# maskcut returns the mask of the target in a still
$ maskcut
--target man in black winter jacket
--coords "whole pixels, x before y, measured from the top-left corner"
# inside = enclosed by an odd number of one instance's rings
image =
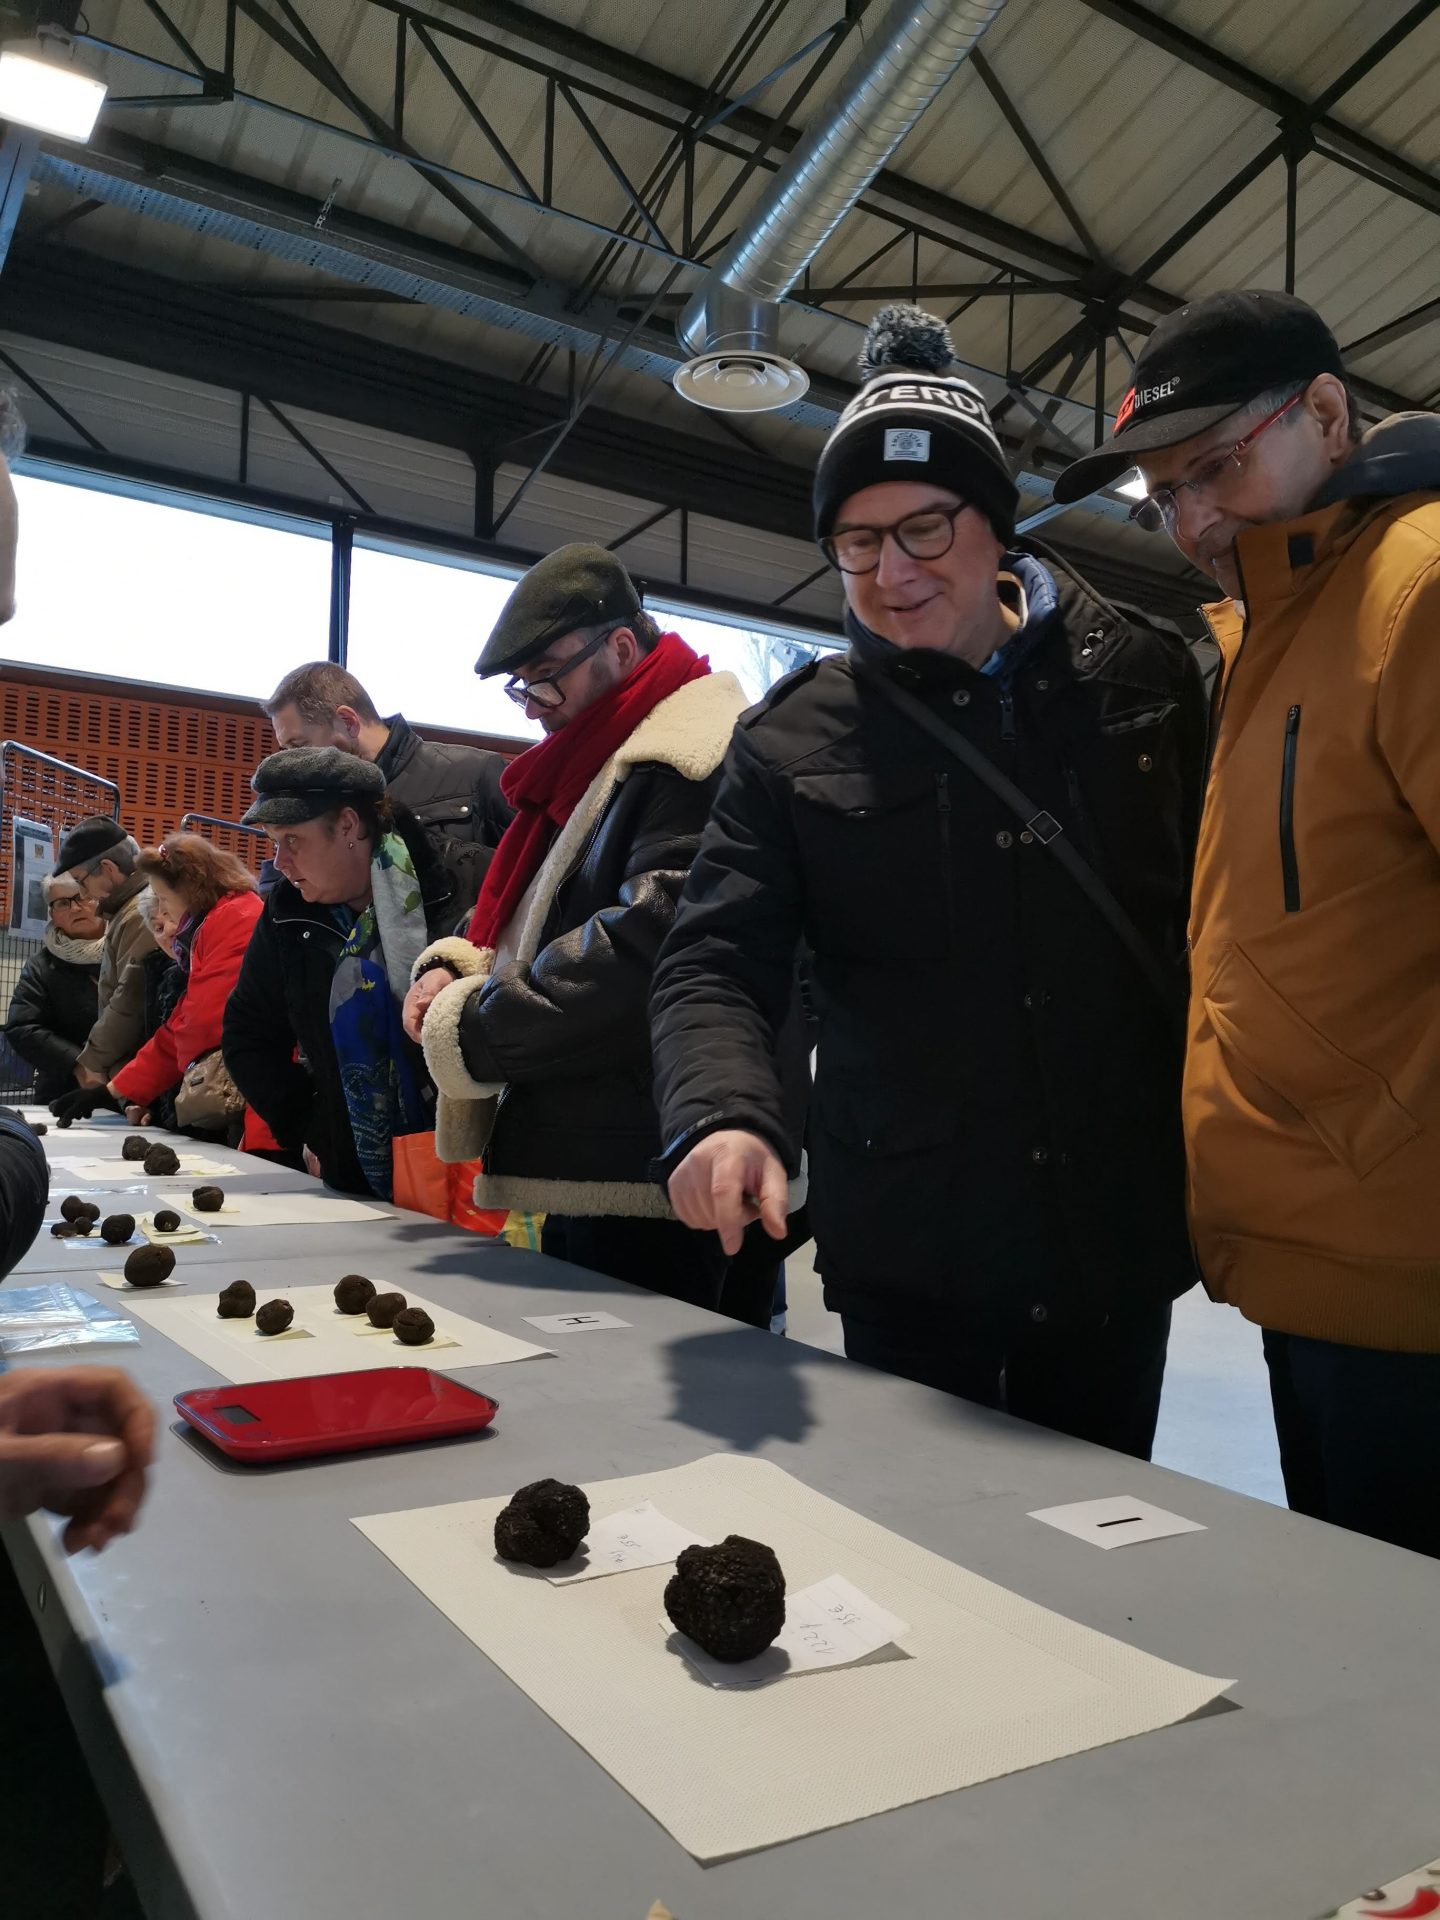
[[[409,812],[425,832],[453,883],[455,921],[463,920],[472,909],[492,853],[512,814],[498,785],[506,763],[502,755],[473,747],[424,740],[399,713],[383,719],[359,679],[335,663],[315,662],[291,670],[263,705],[281,748],[303,745],[336,747],[379,766],[389,795]]]
[[[340,1191],[359,1194],[375,1191],[363,1170],[333,1035],[332,1001],[342,950],[360,915],[373,905],[381,845],[391,833],[402,839],[415,871],[424,923],[411,953],[454,923],[453,893],[448,876],[413,818],[388,800],[374,767],[333,749],[298,749],[270,755],[251,780],[259,796],[245,823],[264,826],[275,842],[278,877],[257,920],[224,1018],[223,1056],[236,1084],[288,1156],[302,1156],[309,1170]],[[416,1048],[404,1067],[423,1073]]]
[[[814,492],[820,543],[845,580],[850,650],[784,680],[739,726],[712,819],[654,978],[654,1044],[669,1195],[683,1220],[718,1229],[730,1245],[756,1216],[778,1234],[786,1170],[796,1162],[771,1061],[799,942],[805,942],[819,1034],[809,1133],[809,1205],[828,1305],[841,1313],[851,1357],[1145,1458],[1153,1441],[1172,1299],[1191,1285],[1179,1109],[1184,928],[1206,721],[1201,681],[1181,639],[1103,600],[1065,566],[1009,547],[1017,495],[980,395],[948,374],[949,342],[939,324],[910,308],[877,316],[869,374],[823,451]],[[997,795],[946,743],[953,735],[1024,791],[1020,810]],[[1055,858],[1060,832],[1110,892],[1110,915]],[[937,740],[904,704],[941,726]]]

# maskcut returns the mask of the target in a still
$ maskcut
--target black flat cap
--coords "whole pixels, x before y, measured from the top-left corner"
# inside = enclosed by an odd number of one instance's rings
[[[244,815],[242,824],[271,827],[297,825],[360,799],[375,800],[385,792],[385,777],[377,765],[334,747],[299,746],[278,751],[263,759],[250,782],[257,798]]]
[[[118,821],[104,816],[90,816],[77,823],[61,841],[53,874],[59,875],[111,852],[126,842],[128,836]]]
[[[576,543],[559,548],[534,565],[516,585],[502,609],[474,670],[483,677],[512,672],[568,633],[611,620],[622,621],[642,610],[642,597],[616,555],[597,545]]]

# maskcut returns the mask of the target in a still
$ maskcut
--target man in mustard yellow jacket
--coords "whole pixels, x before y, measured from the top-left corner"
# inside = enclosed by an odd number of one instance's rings
[[[1208,1290],[1262,1326],[1287,1491],[1294,1509],[1440,1557],[1440,816],[1440,421],[1428,414],[1395,415],[1360,435],[1336,340],[1310,307],[1280,293],[1209,295],[1164,320],[1141,354],[1111,442],[1064,473],[1056,498],[1075,499],[1138,464],[1148,493],[1136,512],[1216,578],[1228,599],[1206,610],[1223,656],[1191,910],[1192,992],[1184,1099],[1193,1231]]]

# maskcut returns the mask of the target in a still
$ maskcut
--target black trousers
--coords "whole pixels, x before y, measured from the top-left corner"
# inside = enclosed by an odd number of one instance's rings
[[[719,1309],[728,1263],[717,1234],[693,1230],[674,1220],[549,1215],[541,1232],[542,1253],[713,1311]]]
[[[1005,1334],[979,1334],[971,1327],[910,1307],[904,1320],[884,1325],[842,1316],[847,1358],[1147,1461],[1150,1457],[1158,1415],[1171,1315],[1169,1302],[1111,1315],[1102,1325],[1025,1329]]]
[[[1440,1448],[1436,1439],[1440,1414],[1440,1355],[1380,1351],[1337,1344],[1265,1329],[1263,1339],[1287,1499],[1292,1510],[1434,1557],[1440,1557]]]

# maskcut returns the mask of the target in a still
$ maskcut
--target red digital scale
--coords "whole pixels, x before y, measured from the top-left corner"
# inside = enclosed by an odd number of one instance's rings
[[[197,1389],[175,1396],[174,1405],[187,1422],[236,1461],[253,1464],[413,1443],[476,1432],[489,1426],[499,1408],[494,1400],[441,1374],[422,1367],[400,1366],[278,1381]]]

